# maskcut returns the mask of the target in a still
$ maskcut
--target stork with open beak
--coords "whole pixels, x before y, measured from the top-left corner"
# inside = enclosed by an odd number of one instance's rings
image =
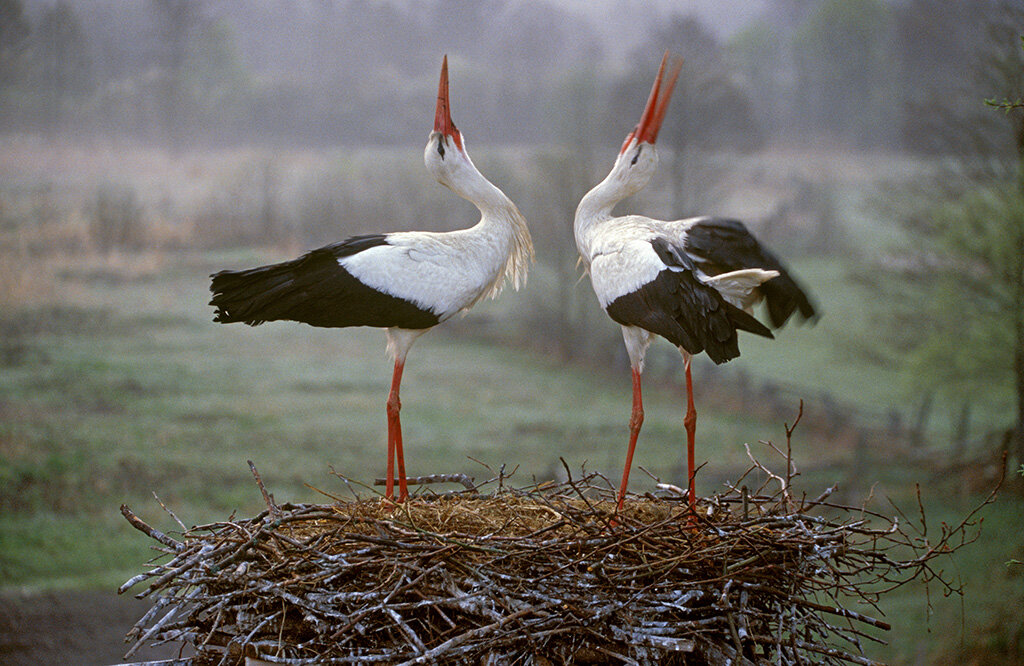
[[[688,501],[695,508],[694,447],[696,416],[690,365],[692,355],[704,352],[718,365],[739,356],[738,330],[773,338],[771,331],[751,314],[754,304],[766,299],[771,326],[781,327],[795,311],[805,319],[815,316],[814,308],[804,291],[775,256],[760,243],[740,221],[711,217],[697,217],[668,222],[639,215],[612,216],[615,204],[646,186],[659,162],[654,146],[683,62],[666,53],[639,123],[627,136],[608,176],[582,198],[575,213],[574,233],[577,246],[601,306],[615,322],[620,323],[632,370],[633,400],[628,448],[618,499],[618,509],[623,507],[635,447],[643,419],[641,378],[646,350],[655,336],[660,336],[677,346],[683,356],[687,389],[687,409],[684,424],[687,434]]]
[[[385,328],[388,353],[394,361],[391,389],[386,404],[388,430],[385,498],[393,499],[396,459],[400,502],[408,498],[401,429],[399,389],[407,354],[414,341],[431,328],[472,306],[484,297],[496,297],[507,280],[517,289],[525,280],[534,251],[526,222],[516,205],[476,169],[468,154],[463,136],[454,124],[450,111],[447,58],[442,63],[434,125],[423,154],[427,169],[443,185],[474,204],[481,212],[480,222],[470,228],[447,232],[408,231],[360,235],[314,250],[291,261],[237,271],[222,271],[212,275],[211,291],[216,323],[242,322],[254,326],[268,321],[289,320],[320,327],[371,326]]]

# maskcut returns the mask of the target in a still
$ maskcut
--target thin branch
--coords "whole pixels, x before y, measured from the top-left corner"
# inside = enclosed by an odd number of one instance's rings
[[[255,481],[259,488],[270,513],[276,519],[281,518],[281,512],[274,502],[271,494],[269,494],[255,465],[252,460],[248,460],[247,462]]]
[[[122,514],[133,527],[154,539],[174,550],[179,552],[185,548],[184,544],[176,540],[145,523],[133,513],[127,504],[122,504],[120,510]]]
[[[477,488],[474,484],[474,478],[462,473],[454,474],[437,474],[413,477],[406,477],[406,483],[409,485],[423,485],[439,483],[459,483],[474,494],[478,494]],[[386,479],[381,478],[377,478],[373,481],[375,486],[381,486],[386,485]]]

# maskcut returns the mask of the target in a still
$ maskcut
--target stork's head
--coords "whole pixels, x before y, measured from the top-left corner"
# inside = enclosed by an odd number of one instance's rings
[[[682,58],[671,58],[672,62],[666,79],[665,72],[671,56],[666,51],[639,123],[627,136],[609,176],[627,196],[643,188],[650,179],[657,167],[658,159],[654,144],[664,119],[671,96],[682,65]]]
[[[430,135],[425,149],[424,158],[426,167],[438,181],[452,189],[469,175],[466,170],[476,171],[466,152],[461,134],[455,125],[451,117],[449,97],[447,56],[445,56],[442,65],[435,116],[434,128]]]

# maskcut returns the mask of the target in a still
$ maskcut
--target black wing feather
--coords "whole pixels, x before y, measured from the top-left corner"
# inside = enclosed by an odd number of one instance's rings
[[[742,330],[771,338],[771,331],[749,314],[725,301],[718,291],[702,282],[694,275],[693,264],[681,249],[673,246],[666,239],[659,238],[652,240],[652,246],[669,268],[660,272],[655,279],[631,293],[619,297],[607,306],[606,311],[619,324],[639,327],[661,336],[693,355],[704,351],[717,364],[739,356],[737,331]]]
[[[410,302],[365,285],[345,269],[338,260],[376,246],[388,244],[386,234],[372,234],[352,237],[344,241],[314,250],[294,260],[238,271],[222,271],[212,275],[211,290],[213,296],[210,305],[215,307],[214,321],[223,323],[242,322],[254,326],[267,321],[288,320],[324,327],[369,326],[419,329],[432,327],[440,321],[437,315]]]
[[[816,311],[806,292],[777,257],[754,237],[742,222],[733,219],[717,218],[706,218],[688,228],[684,243],[686,252],[693,256],[707,274],[713,275],[736,270],[755,268],[778,271],[781,275],[759,286],[765,298],[772,327],[777,328],[783,325],[797,310],[804,319],[816,318]]]

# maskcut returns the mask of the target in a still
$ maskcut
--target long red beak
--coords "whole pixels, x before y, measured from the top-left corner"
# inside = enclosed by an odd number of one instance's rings
[[[627,137],[620,152],[624,151],[634,137],[640,142],[655,143],[684,60],[680,57],[670,57],[670,53],[666,51],[640,121],[636,127]],[[664,78],[666,67],[671,59],[671,64],[667,79]]]
[[[462,150],[461,134],[457,129],[451,117],[449,96],[448,75],[447,56],[445,55],[443,60],[439,84],[434,130],[452,138],[457,147]]]

